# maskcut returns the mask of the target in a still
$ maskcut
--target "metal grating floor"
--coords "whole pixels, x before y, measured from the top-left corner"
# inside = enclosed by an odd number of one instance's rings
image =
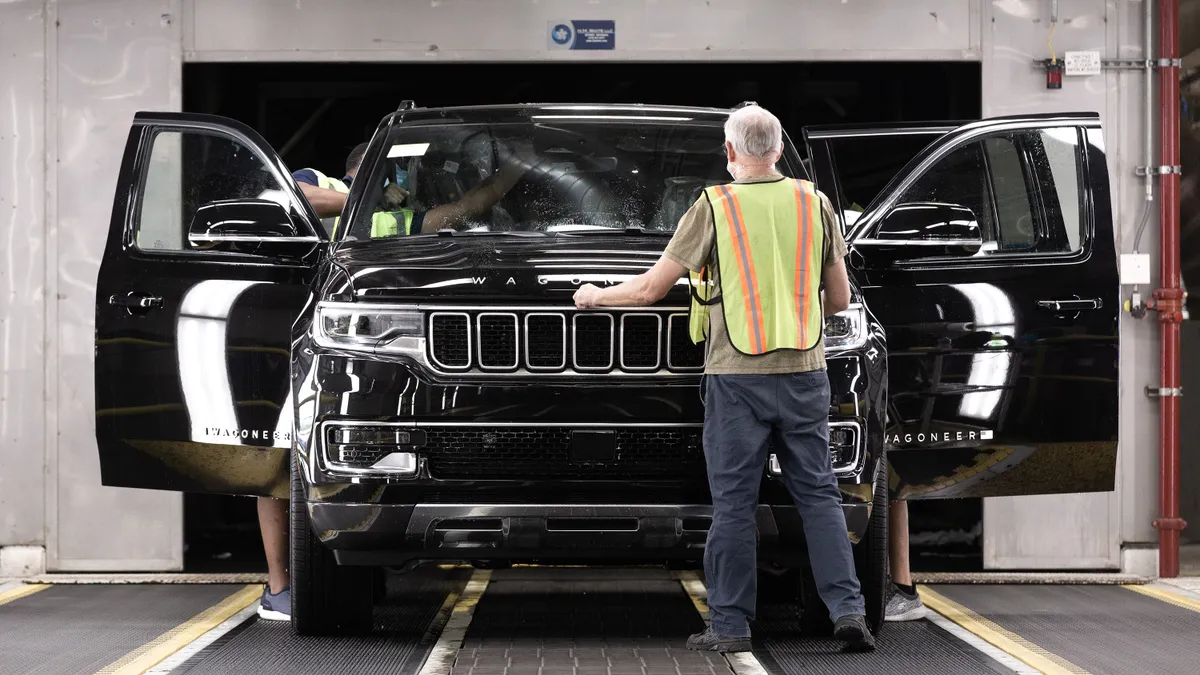
[[[583,569],[519,568],[494,573],[487,589],[479,603],[452,672],[456,675],[685,675],[727,675],[731,672],[722,656],[685,650],[687,635],[705,628],[703,621],[678,581],[662,569]]]
[[[0,673],[48,675],[95,673],[151,640],[217,603],[242,587],[234,585],[172,586],[55,586],[0,606]]]
[[[973,586],[937,586],[937,592],[983,616],[1002,627],[1094,674],[1154,673],[1158,675],[1193,675],[1200,671],[1200,614],[1118,586]]]
[[[296,637],[288,623],[253,619],[237,631],[199,653],[175,670],[172,674],[203,675],[224,675],[232,673],[249,673],[291,675],[313,674],[364,675],[407,673],[416,672],[436,637],[428,640],[425,633],[447,595],[462,588],[471,570],[444,570],[429,566],[400,577],[389,577],[388,596],[375,608],[375,626],[372,634],[350,637]]]

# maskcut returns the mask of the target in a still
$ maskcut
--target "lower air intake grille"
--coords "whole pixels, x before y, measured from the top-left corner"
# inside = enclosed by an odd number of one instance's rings
[[[427,428],[426,444],[420,451],[426,458],[433,477],[443,479],[478,479],[547,478],[589,480],[612,479],[681,479],[690,471],[703,471],[704,461],[700,428],[628,428],[615,430],[616,453],[611,461],[587,462],[572,461],[572,429],[557,427],[455,427]]]

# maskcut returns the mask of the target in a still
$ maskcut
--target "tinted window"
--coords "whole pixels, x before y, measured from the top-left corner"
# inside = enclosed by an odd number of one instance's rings
[[[198,208],[213,201],[241,199],[268,199],[286,205],[290,205],[290,199],[268,168],[255,153],[231,138],[199,132],[160,131],[154,136],[143,184],[135,239],[139,248],[157,250],[191,250],[187,235],[193,217]]]
[[[1066,253],[1079,250],[1083,239],[1081,212],[1082,202],[1080,185],[1078,132],[1072,128],[1056,128],[994,135],[959,147],[938,161],[901,195],[898,203],[921,202],[940,202],[967,207],[975,214],[984,242],[979,256],[1018,253]]]

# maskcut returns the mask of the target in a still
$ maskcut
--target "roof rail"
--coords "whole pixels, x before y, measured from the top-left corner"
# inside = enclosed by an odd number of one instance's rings
[[[396,110],[399,112],[412,110],[416,107],[414,101],[409,99],[401,101],[399,108]]]
[[[758,106],[757,102],[753,101],[744,101],[733,107],[735,109],[739,109],[750,106]]]

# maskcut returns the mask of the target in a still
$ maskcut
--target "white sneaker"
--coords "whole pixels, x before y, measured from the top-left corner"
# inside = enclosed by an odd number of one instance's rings
[[[896,588],[885,609],[885,621],[892,622],[913,621],[925,618],[929,610],[925,607],[918,594],[909,595],[900,589]]]

